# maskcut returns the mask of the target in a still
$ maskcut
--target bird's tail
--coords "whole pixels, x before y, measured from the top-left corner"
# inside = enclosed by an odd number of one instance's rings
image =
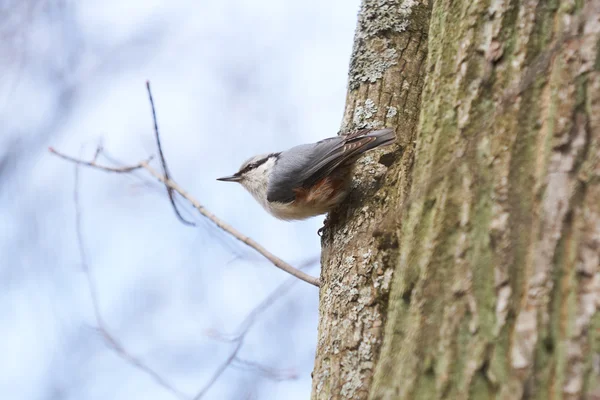
[[[362,147],[360,152],[363,153],[372,149],[379,147],[388,145],[393,143],[396,138],[394,129],[389,128],[378,130],[372,130],[357,138],[357,139],[370,138],[372,139],[366,143]]]

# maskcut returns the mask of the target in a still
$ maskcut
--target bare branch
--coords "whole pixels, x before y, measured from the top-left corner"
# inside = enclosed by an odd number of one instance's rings
[[[270,369],[259,364],[239,359],[238,355],[244,342],[245,337],[248,332],[260,314],[264,312],[278,299],[285,295],[297,281],[295,278],[289,278],[281,284],[249,313],[239,326],[235,335],[231,337],[215,332],[210,332],[210,337],[217,340],[235,343],[235,347],[227,358],[215,372],[211,378],[199,393],[192,400],[198,400],[202,398],[229,366],[235,366],[235,363],[239,364],[243,364],[247,367],[260,370],[265,376],[267,370],[274,373],[275,369]],[[275,375],[280,377],[276,380],[281,380],[285,379],[283,374],[276,374],[268,374],[272,380]],[[306,267],[313,263],[313,260],[308,260],[302,267]],[[288,379],[292,379],[292,374],[290,374]]]
[[[277,267],[290,274],[302,280],[315,286],[319,287],[320,283],[319,279],[311,276],[294,267],[277,257],[251,238],[243,234],[227,223],[216,216],[202,205],[175,182],[170,177],[160,141],[160,137],[157,122],[155,109],[149,81],[146,84],[153,115],[154,129],[164,174],[159,173],[148,164],[150,160],[144,161],[132,166],[124,167],[109,167],[100,165],[96,163],[96,159],[100,151],[98,149],[92,161],[85,161],[60,153],[50,146],[49,151],[54,154],[66,160],[77,164],[99,169],[109,172],[126,173],[142,168],[147,170],[153,177],[164,184],[167,189],[170,201],[176,214],[181,221],[187,224],[193,224],[183,219],[176,206],[174,201],[173,190],[178,193],[196,208],[199,213],[213,223],[218,227],[243,243],[255,250]]]
[[[66,160],[77,164],[99,169],[104,171],[121,173],[128,172],[142,168],[149,172],[153,177],[175,191],[195,207],[198,212],[213,223],[218,227],[246,245],[252,248],[271,262],[275,266],[299,279],[318,287],[320,283],[319,279],[311,276],[285,262],[270,252],[253,239],[243,234],[233,227],[219,218],[207,209],[198,201],[172,180],[167,178],[150,166],[148,161],[143,161],[133,166],[123,167],[109,167],[100,165],[95,162],[84,161],[61,153],[51,147],[49,150],[54,154]]]
[[[92,163],[95,163],[102,152],[103,152],[103,148],[102,144],[99,144],[95,152],[94,156],[92,160]]]
[[[144,169],[167,188],[169,199],[178,218],[187,225],[195,225],[183,219],[176,206],[173,191],[177,193],[195,207],[198,212],[228,234],[252,248],[276,266],[295,277],[318,287],[319,280],[288,264],[268,251],[254,240],[244,235],[231,226],[214,215],[178,185],[170,176],[165,158],[162,150],[155,109],[149,82],[147,82],[148,95],[151,104],[155,136],[163,170],[163,175],[149,165],[151,158],[134,165],[115,167],[98,164],[97,159],[102,153],[102,147],[98,147],[91,161],[86,161],[59,152],[52,147],[48,148],[51,153],[65,160],[75,164],[75,183],[74,200],[76,212],[76,229],[78,245],[81,259],[82,269],[85,274],[89,288],[99,332],[107,344],[111,348],[125,361],[149,375],[154,381],[180,399],[187,399],[185,395],[176,389],[156,372],[145,364],[138,358],[130,354],[118,340],[110,334],[109,330],[100,312],[96,286],[89,268],[83,242],[81,215],[78,191],[79,182],[79,166],[85,166],[109,172],[122,173],[131,173],[137,170]],[[234,366],[257,370],[271,379],[291,379],[292,374],[278,374],[276,370],[248,361],[239,358],[238,354],[243,344],[246,334],[254,323],[258,315],[265,311],[275,300],[283,295],[297,281],[293,278],[286,281],[262,302],[244,319],[235,337],[229,341],[236,344],[230,354],[214,372],[212,376],[201,390],[192,399],[199,400],[214,384],[228,367]]]
[[[193,400],[200,400],[210,389],[214,384],[231,364],[236,357],[240,350],[243,344],[243,339],[239,339],[236,343],[235,347],[225,361],[218,367],[209,380],[205,385],[193,398]]]
[[[240,369],[258,372],[265,377],[271,380],[277,381],[292,380],[298,378],[297,372],[291,369],[287,370],[280,370],[252,361],[243,359],[236,357],[232,363],[232,367],[240,368]]]
[[[175,182],[171,180],[167,180],[146,162],[142,162],[143,167],[153,176],[158,180],[169,186],[192,204],[198,211],[202,215],[208,219],[221,229],[248,246],[254,249],[277,267],[290,274],[306,282],[318,287],[320,284],[319,279],[311,276],[294,267],[277,257],[251,238],[243,234],[227,223],[216,216],[202,205]]]
[[[149,375],[154,381],[180,399],[188,399],[188,397],[174,387],[164,378],[140,359],[128,352],[118,339],[112,335],[100,312],[97,288],[89,267],[83,239],[81,208],[79,197],[79,166],[83,165],[111,172],[121,172],[126,168],[132,169],[147,168],[143,161],[139,166],[116,168],[97,165],[95,161],[89,162],[81,161],[53,150],[53,153],[64,159],[75,163],[75,186],[73,196],[75,208],[77,242],[80,255],[81,267],[85,275],[90,292],[98,332],[102,337],[107,345],[121,358],[134,367]],[[207,382],[192,399],[199,400],[206,394],[229,367],[234,367],[257,372],[269,379],[280,381],[298,378],[294,370],[285,370],[281,371],[255,362],[242,359],[238,356],[243,345],[246,335],[260,314],[264,312],[278,299],[285,295],[298,280],[294,278],[289,278],[278,287],[249,313],[239,326],[236,335],[232,338],[223,340],[235,344],[229,355],[219,366]],[[309,259],[302,264],[301,269],[315,263],[316,259]],[[96,151],[95,158],[99,155],[101,151]]]
[[[256,320],[258,316],[264,312],[280,298],[284,296],[292,287],[297,281],[293,278],[289,278],[281,284],[257,306],[249,313],[240,325],[236,333],[237,338],[243,337],[250,329]]]
[[[164,156],[160,139],[155,108],[149,80],[145,82],[151,107],[153,120],[155,137],[158,149],[160,159],[165,179],[167,180],[171,180],[171,176],[168,169],[165,157]],[[175,202],[173,192],[173,188],[167,185],[165,185],[168,195],[170,201],[174,211],[179,220],[184,224],[190,226],[195,226],[195,224],[183,218],[178,209]]]
[[[94,168],[102,170],[109,172],[120,173],[129,173],[135,170],[141,169],[153,158],[151,157],[147,160],[131,166],[113,167],[100,165],[96,163],[97,154],[92,161],[86,161],[75,158],[64,154],[59,152],[52,147],[49,147],[48,150],[53,154],[63,159],[74,163],[80,165]],[[99,148],[100,152],[102,150]]]
[[[187,397],[175,388],[155,371],[145,364],[138,358],[128,352],[124,347],[110,332],[100,312],[97,290],[95,283],[88,264],[87,257],[83,240],[82,226],[81,207],[79,199],[79,166],[82,165],[92,166],[114,172],[124,172],[122,168],[112,169],[106,169],[109,167],[99,167],[92,163],[79,162],[69,157],[64,157],[60,154],[53,151],[53,153],[76,163],[75,168],[75,181],[73,197],[75,209],[76,229],[77,244],[79,250],[81,266],[86,278],[89,289],[98,331],[101,335],[108,346],[114,350],[116,354],[131,365],[141,370],[151,377],[156,383],[180,399],[187,399]],[[126,167],[130,170],[141,168],[138,166]]]

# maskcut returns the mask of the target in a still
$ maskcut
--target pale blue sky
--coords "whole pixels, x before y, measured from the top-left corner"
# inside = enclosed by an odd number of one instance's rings
[[[155,152],[150,111],[144,85],[146,78],[152,82],[164,148],[174,178],[212,211],[289,262],[297,264],[318,256],[320,245],[316,233],[324,218],[292,223],[278,221],[264,212],[241,187],[214,180],[235,170],[249,156],[331,136],[339,130],[346,92],[347,71],[358,7],[358,0],[256,1],[140,1],[0,0],[4,22],[0,21],[0,69],[0,255],[0,398],[21,400],[64,399],[174,399],[172,395],[113,354],[96,333],[89,292],[80,267],[76,241],[73,199],[74,167],[47,154],[48,145],[70,154],[91,157],[98,142],[114,157],[132,164]],[[162,187],[145,185],[143,180],[84,169],[80,173],[83,234],[90,267],[96,280],[102,313],[117,338],[182,391],[190,395],[200,388],[231,350],[231,345],[210,340],[206,331],[233,332],[252,308],[288,277],[251,251],[196,217],[198,227],[184,227],[174,216]],[[204,399],[308,399],[316,338],[318,290],[300,281],[291,292],[260,317],[248,336],[240,356],[275,368],[297,372],[297,380],[275,382],[247,370],[229,369]]]

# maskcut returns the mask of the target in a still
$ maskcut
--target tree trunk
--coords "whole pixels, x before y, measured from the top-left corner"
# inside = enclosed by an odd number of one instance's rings
[[[349,91],[343,127],[396,126],[399,149],[383,156],[371,154],[360,160],[355,193],[343,207],[332,214],[323,241],[319,336],[313,383],[313,399],[522,399],[600,399],[600,235],[600,0],[577,1],[509,0],[437,0],[432,3],[409,0],[363,0],[350,70]]]

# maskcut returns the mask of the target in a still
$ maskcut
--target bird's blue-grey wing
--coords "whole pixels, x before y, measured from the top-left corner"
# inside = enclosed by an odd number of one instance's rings
[[[315,184],[320,180],[332,174],[338,168],[343,167],[353,162],[361,155],[365,152],[374,148],[392,143],[395,139],[395,135],[394,130],[390,129],[375,130],[371,129],[365,129],[343,137],[343,139],[340,143],[318,159],[305,171],[306,177],[303,187],[308,188]]]
[[[270,177],[267,190],[267,199],[270,203],[273,201],[287,203],[295,200],[296,194],[294,190],[305,187],[305,182],[312,176],[315,165],[321,165],[323,160],[337,148],[343,146],[343,137],[333,137],[314,143],[296,146],[287,151],[282,152],[277,159],[276,164]]]
[[[267,198],[270,201],[289,202],[294,200],[296,193],[293,189],[310,188],[320,180],[328,176],[338,168],[352,162],[364,152],[379,146],[391,143],[395,138],[393,129],[374,130],[369,129],[360,131],[350,135],[334,137],[323,140],[314,144],[300,145],[280,154],[268,185]]]

